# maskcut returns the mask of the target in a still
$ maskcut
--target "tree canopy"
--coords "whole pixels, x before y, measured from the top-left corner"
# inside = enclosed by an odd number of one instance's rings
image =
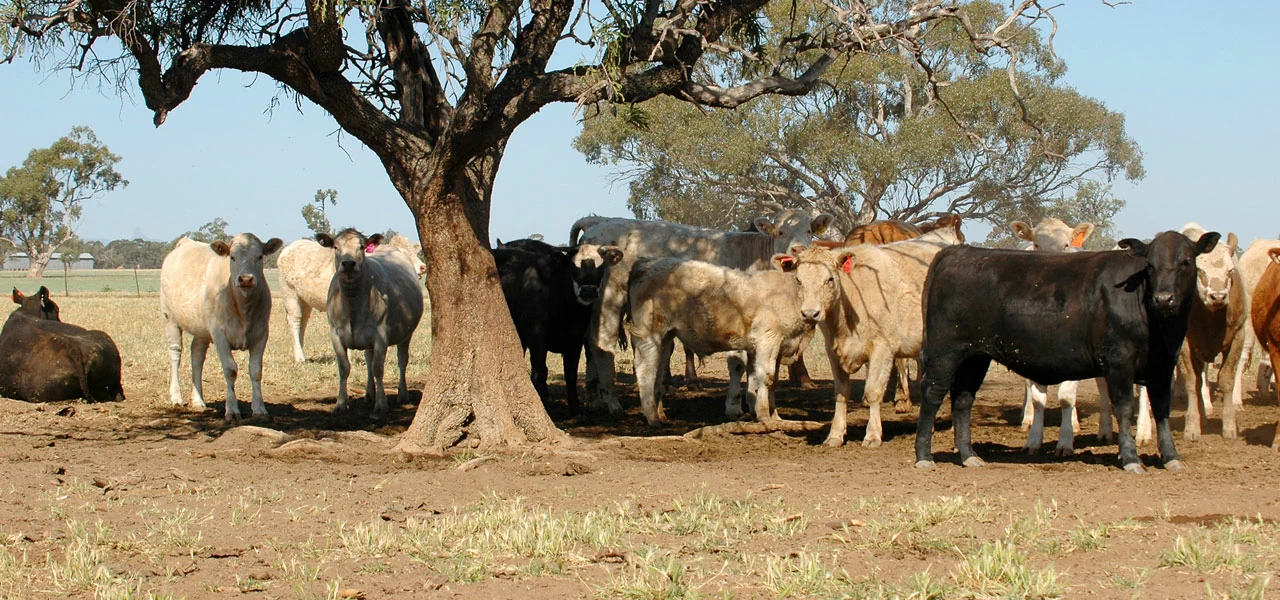
[[[40,277],[57,248],[72,239],[86,200],[128,185],[127,181],[113,168],[121,159],[98,140],[93,131],[86,127],[74,127],[70,133],[54,142],[50,147],[32,150],[22,165],[10,168],[0,181],[0,236],[25,252],[31,260],[28,277]]]
[[[336,233],[327,217],[326,205],[336,206],[336,200],[338,196],[337,190],[331,189],[317,189],[314,199],[302,207],[301,214],[309,230],[315,233],[324,233],[332,235]]]
[[[1106,208],[1100,217],[1107,219],[1123,204],[1111,196],[1109,183],[1116,177],[1142,178],[1141,151],[1124,129],[1124,117],[1059,82],[1066,69],[1036,28],[1021,29],[1007,41],[1007,53],[976,52],[959,21],[941,21],[921,26],[921,33],[894,52],[845,54],[826,70],[812,93],[799,97],[771,96],[733,110],[702,109],[670,98],[588,114],[575,145],[593,162],[617,165],[616,176],[630,184],[630,207],[640,218],[659,218],[714,227],[732,227],[747,221],[766,202],[835,213],[842,230],[880,217],[918,222],[949,212],[988,221],[1003,233],[1009,220],[1037,218],[1049,208]],[[814,22],[825,5],[817,1],[770,5],[764,12],[770,37],[790,36],[788,24],[798,20]],[[993,2],[972,2],[961,7],[972,23],[1000,23],[1010,15]],[[725,60],[702,63],[711,72],[729,72],[745,68]]]
[[[815,88],[821,75],[846,54],[921,53],[931,42],[924,35],[928,23],[951,22],[975,53],[1001,52],[1020,31],[1052,22],[1051,10],[1035,0],[1020,0],[1005,19],[973,18],[965,3],[932,1],[909,4],[894,0],[834,0],[800,10],[799,2],[770,6],[768,0],[443,0],[421,3],[404,0],[227,0],[215,2],[188,0],[0,0],[0,20],[11,24],[0,41],[0,62],[25,57],[44,67],[77,69],[105,77],[120,90],[132,90],[131,77],[158,126],[190,96],[205,73],[225,68],[260,74],[278,83],[284,92],[322,107],[342,129],[374,152],[415,217],[428,269],[427,285],[432,298],[432,361],[416,417],[399,448],[409,452],[437,450],[461,443],[478,447],[562,439],[533,390],[487,246],[493,182],[514,129],[550,103],[633,105],[660,97],[711,107],[738,107],[767,95],[802,96]],[[761,19],[763,9],[796,6],[785,36],[769,30],[777,19]]]

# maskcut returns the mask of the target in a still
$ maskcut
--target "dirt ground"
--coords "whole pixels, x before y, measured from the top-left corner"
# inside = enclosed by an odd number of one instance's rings
[[[443,458],[409,458],[389,450],[413,417],[417,393],[382,423],[370,423],[361,380],[354,380],[356,412],[332,416],[334,377],[319,334],[307,341],[312,362],[293,367],[285,334],[274,318],[266,383],[271,420],[228,428],[221,419],[221,380],[215,357],[205,368],[206,394],[213,410],[201,414],[167,406],[167,368],[154,319],[154,298],[65,301],[63,319],[88,321],[126,313],[128,323],[109,322],[125,356],[126,402],[32,404],[0,399],[0,458],[7,474],[0,492],[0,596],[15,598],[789,598],[1265,597],[1280,562],[1280,457],[1269,448],[1279,410],[1248,386],[1240,440],[1223,441],[1216,412],[1200,441],[1176,439],[1189,470],[1175,474],[1161,469],[1152,444],[1140,449],[1150,473],[1138,477],[1119,470],[1115,446],[1097,443],[1097,394],[1092,384],[1081,385],[1082,434],[1075,456],[1025,455],[1019,426],[1023,383],[1002,368],[993,368],[975,407],[974,436],[987,468],[959,467],[945,407],[934,442],[938,469],[913,469],[914,413],[896,414],[886,406],[885,444],[875,449],[861,447],[867,408],[852,407],[849,445],[825,448],[826,430],[688,439],[679,434],[723,421],[724,363],[718,358],[705,361],[706,390],[679,390],[666,406],[671,425],[659,432],[645,428],[632,387],[624,384],[625,417],[572,419],[563,403],[563,380],[553,381],[551,414],[573,440],[561,447],[520,449],[484,456],[465,450]],[[810,351],[817,390],[780,383],[777,402],[787,419],[827,421],[832,399],[828,368]],[[1058,428],[1047,427],[1046,448],[1052,450]],[[1183,409],[1176,406],[1173,427],[1181,432]],[[423,378],[420,367],[410,371],[411,388]],[[247,380],[239,388],[246,413]],[[126,334],[132,322],[147,330]]]

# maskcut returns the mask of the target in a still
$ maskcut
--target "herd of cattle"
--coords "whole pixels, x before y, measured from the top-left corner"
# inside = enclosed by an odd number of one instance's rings
[[[1207,367],[1223,356],[1219,377],[1224,438],[1236,437],[1243,373],[1258,349],[1265,351],[1257,382],[1261,393],[1270,390],[1269,364],[1280,362],[1280,240],[1258,240],[1237,257],[1238,241],[1192,224],[1145,242],[1124,238],[1112,252],[1082,251],[1094,225],[1069,226],[1056,219],[1011,225],[1024,248],[1006,251],[968,246],[954,215],[917,226],[885,220],[854,228],[842,241],[819,240],[833,217],[780,208],[754,220],[748,232],[725,232],[672,223],[591,216],[573,223],[567,247],[530,239],[501,243],[492,253],[517,333],[530,355],[531,381],[544,402],[548,401],[546,353],[562,354],[568,404],[575,414],[581,410],[577,389],[578,360],[586,347],[586,389],[592,405],[615,415],[621,411],[614,386],[616,350],[630,342],[641,409],[651,427],[664,423],[663,394],[671,386],[669,364],[677,338],[685,349],[686,385],[697,385],[694,356],[726,354],[730,377],[725,416],[779,419],[773,388],[782,364],[809,387],[802,356],[816,331],[821,331],[833,376],[835,404],[827,445],[844,444],[853,374],[866,366],[863,400],[870,409],[863,444],[874,448],[882,443],[881,404],[898,371],[897,411],[910,411],[907,383],[914,359],[923,386],[916,442],[916,466],[932,467],[931,439],[938,408],[950,394],[956,446],[964,466],[982,465],[971,444],[969,412],[992,360],[1027,378],[1023,428],[1028,430],[1027,451],[1042,447],[1047,385],[1059,384],[1062,419],[1056,452],[1069,455],[1080,423],[1074,406],[1078,381],[1096,377],[1101,398],[1100,438],[1118,441],[1123,469],[1141,472],[1136,446],[1155,436],[1165,468],[1182,469],[1168,422],[1174,395],[1188,398],[1185,440],[1200,437],[1201,413],[1213,414]],[[422,264],[415,243],[347,230],[284,246],[277,262],[295,361],[305,361],[302,342],[312,308],[325,308],[339,376],[336,411],[348,409],[349,350],[364,350],[368,374],[365,397],[374,401],[376,418],[389,410],[382,379],[387,349],[396,345],[399,373],[397,401],[405,397],[409,344],[423,314]],[[249,350],[253,415],[266,415],[260,379],[272,298],[263,274],[263,258],[281,249],[283,242],[244,234],[209,244],[182,239],[162,264],[160,302],[170,361],[170,401],[183,405],[179,371],[184,333],[190,336],[191,406],[203,410],[202,369],[210,343],[218,354],[226,384],[225,419],[239,418],[233,350]],[[122,399],[119,352],[107,334],[62,323],[47,288],[31,297],[13,290],[14,310],[0,332],[0,395],[29,401]],[[1273,447],[1280,449],[1280,426]]]

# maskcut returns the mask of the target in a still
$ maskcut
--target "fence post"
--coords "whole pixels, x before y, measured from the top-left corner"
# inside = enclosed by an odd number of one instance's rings
[[[64,262],[64,295],[69,296],[68,273],[69,273],[70,265]]]
[[[140,265],[135,264],[134,272],[135,278],[135,285],[136,293],[137,297],[140,297],[140,285],[138,277],[138,266]]]

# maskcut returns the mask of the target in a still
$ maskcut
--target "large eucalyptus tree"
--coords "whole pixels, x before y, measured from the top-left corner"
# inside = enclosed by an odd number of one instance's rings
[[[133,78],[158,126],[192,94],[203,75],[225,68],[261,74],[325,109],[342,129],[372,149],[413,214],[429,268],[427,284],[433,303],[431,364],[419,411],[399,447],[407,451],[438,450],[458,443],[485,446],[557,440],[561,437],[532,388],[487,248],[493,182],[510,136],[519,125],[548,103],[632,104],[663,96],[705,106],[735,107],[766,94],[805,95],[839,56],[850,53],[921,52],[922,32],[938,21],[958,23],[975,52],[999,51],[1019,31],[1051,16],[1036,0],[1020,0],[1002,20],[970,17],[961,1],[823,0],[786,36],[767,36],[760,15],[769,0],[380,0],[376,1],[10,0],[0,2],[0,19],[9,24],[0,51],[5,58],[34,60],[43,67],[81,69],[125,86]],[[712,54],[759,67],[735,72],[698,70],[699,63]]]

